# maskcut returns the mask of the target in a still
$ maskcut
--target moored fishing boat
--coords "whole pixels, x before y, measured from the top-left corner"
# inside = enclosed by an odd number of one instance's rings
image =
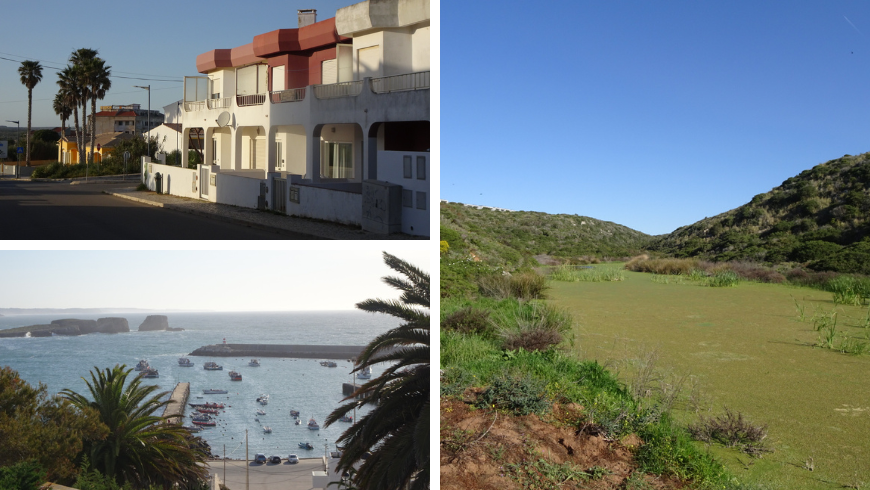
[[[309,450],[313,450],[314,448],[314,446],[307,442],[301,442],[297,444],[299,448]]]
[[[193,367],[194,363],[188,358],[179,358],[178,361],[178,365],[181,367]]]
[[[257,415],[266,415],[266,412],[264,410],[260,409],[259,409],[256,411]]]
[[[272,430],[270,426],[264,426],[263,429],[264,433],[272,433]]]
[[[230,371],[229,374],[231,381],[242,381],[242,375],[239,373],[235,371]]]
[[[370,379],[371,377],[372,371],[370,366],[367,366],[361,370],[356,376],[359,379]]]
[[[148,360],[141,359],[134,368],[137,371],[142,371],[149,368],[150,367],[147,361]]]
[[[336,363],[333,361],[321,361],[320,364],[325,367],[337,367],[337,363]]]
[[[251,359],[251,360],[248,365],[252,367],[260,367],[260,363],[258,359]]]
[[[342,416],[339,420],[341,422],[347,422],[351,423],[353,422],[353,418],[349,416],[345,415],[346,416]]]
[[[319,430],[320,428],[315,419],[312,417],[309,421],[307,427],[310,430]]]
[[[290,416],[294,418],[298,417],[300,413],[298,410],[290,410]]]
[[[204,369],[207,370],[223,370],[223,367],[212,361],[207,361],[209,362],[204,363]]]
[[[205,389],[204,391],[203,389],[203,394],[227,394],[229,390],[221,389]]]
[[[139,376],[143,378],[159,378],[159,373],[157,369],[154,369],[150,367],[140,372]]]
[[[206,408],[221,409],[225,408],[224,404],[218,403],[189,403],[189,406],[193,408]]]
[[[269,399],[269,395],[267,394],[262,394],[257,398],[257,402],[264,406],[268,404]]]
[[[197,411],[201,413],[210,414],[219,414],[219,410],[215,409],[207,408],[198,408]]]
[[[196,425],[201,426],[209,427],[216,426],[216,422],[214,421],[205,421],[193,420],[192,423]]]

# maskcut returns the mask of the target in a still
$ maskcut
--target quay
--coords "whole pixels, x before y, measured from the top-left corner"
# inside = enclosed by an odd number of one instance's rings
[[[165,407],[163,414],[164,417],[172,417],[166,421],[172,423],[181,424],[183,419],[185,409],[190,393],[190,384],[187,382],[181,382],[177,384],[170,397],[171,402]]]
[[[187,356],[230,357],[249,357],[253,358],[268,357],[323,359],[353,359],[359,356],[365,346],[329,345],[297,345],[275,344],[214,344],[201,347],[192,352]]]

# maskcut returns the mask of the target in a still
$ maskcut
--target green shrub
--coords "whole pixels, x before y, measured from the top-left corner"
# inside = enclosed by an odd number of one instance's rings
[[[568,312],[545,303],[535,302],[531,303],[516,303],[514,308],[496,311],[492,321],[498,326],[498,335],[502,341],[502,348],[509,350],[523,349],[527,351],[544,351],[556,346],[564,340],[565,336],[571,329],[573,320]]]
[[[688,426],[689,433],[697,440],[709,443],[714,442],[729,447],[738,447],[745,453],[755,456],[772,451],[763,444],[767,436],[767,425],[754,425],[744,418],[741,412],[735,413],[726,407],[723,414],[715,417],[705,417],[701,414],[699,422]]]
[[[541,299],[545,297],[544,292],[548,288],[545,277],[534,272],[525,272],[512,275],[504,274],[492,274],[483,276],[478,279],[478,284],[480,293],[485,296],[498,299],[515,298],[522,300],[526,300]]]
[[[739,282],[739,276],[734,271],[728,270],[720,271],[713,274],[708,280],[707,285],[711,287],[736,287]]]
[[[506,410],[517,415],[527,415],[532,413],[543,414],[551,409],[551,403],[546,396],[546,385],[539,379],[525,376],[523,377],[501,377],[494,379],[489,387],[479,395],[475,403],[476,406]]]
[[[708,453],[703,452],[695,446],[686,430],[678,427],[665,413],[657,423],[646,425],[637,433],[645,443],[636,450],[635,458],[641,471],[652,474],[670,476],[693,481],[693,485],[701,488],[717,486],[721,489],[729,479],[726,469]]]
[[[828,241],[816,240],[812,240],[799,244],[792,252],[790,259],[797,262],[807,262],[822,259],[839,251],[842,247],[836,244]]]
[[[451,314],[443,319],[441,323],[442,330],[451,330],[463,333],[476,333],[485,335],[492,332],[492,325],[490,321],[490,311],[473,307],[466,307]]]

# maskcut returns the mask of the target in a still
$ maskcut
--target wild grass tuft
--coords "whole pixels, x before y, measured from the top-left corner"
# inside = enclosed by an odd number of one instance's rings
[[[492,324],[490,320],[490,311],[485,309],[477,308],[469,306],[461,309],[445,317],[441,324],[442,329],[447,330],[452,330],[464,333],[472,333],[487,334],[492,332]]]
[[[719,443],[727,447],[738,447],[744,452],[752,456],[759,456],[763,453],[772,451],[764,445],[764,441],[767,436],[767,426],[753,424],[744,418],[742,413],[732,411],[726,407],[722,415],[708,418],[701,415],[699,422],[688,426],[689,433],[697,440],[709,443]]]
[[[515,298],[522,300],[526,300],[541,299],[545,298],[544,290],[548,289],[545,277],[534,272],[525,272],[512,275],[504,274],[495,274],[482,276],[478,280],[478,286],[481,294],[488,297],[499,299]]]
[[[546,303],[536,302],[529,303],[517,303],[514,309],[505,308],[496,312],[492,320],[497,327],[497,334],[502,341],[502,348],[508,350],[524,349],[528,351],[542,351],[547,350],[560,344],[571,329],[573,322],[571,315],[565,310],[559,309]]]
[[[625,274],[622,268],[614,266],[603,266],[599,267],[583,266],[579,267],[563,265],[558,267],[548,276],[552,280],[567,282],[602,282],[621,281],[625,280]]]
[[[712,277],[708,278],[707,285],[711,287],[736,287],[739,282],[739,277],[735,272],[728,270],[724,270],[715,273]]]
[[[505,410],[517,415],[527,415],[533,413],[542,414],[550,410],[552,404],[547,396],[545,383],[541,380],[530,376],[516,377],[505,376],[494,379],[486,390],[478,396],[475,405],[479,408],[487,408]]]
[[[862,306],[870,297],[870,279],[866,278],[858,278],[850,276],[842,275],[829,280],[826,285],[826,289],[833,293],[833,300],[835,304]]]

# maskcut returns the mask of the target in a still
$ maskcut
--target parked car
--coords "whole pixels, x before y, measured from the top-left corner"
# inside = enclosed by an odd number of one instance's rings
[[[299,462],[299,459],[297,455],[295,454],[290,454],[288,457],[288,463],[295,464]]]
[[[261,453],[257,453],[254,458],[254,462],[260,464],[266,463],[267,460],[265,454]]]
[[[279,456],[275,455],[268,457],[268,462],[274,464],[279,464],[281,463],[281,459]]]

